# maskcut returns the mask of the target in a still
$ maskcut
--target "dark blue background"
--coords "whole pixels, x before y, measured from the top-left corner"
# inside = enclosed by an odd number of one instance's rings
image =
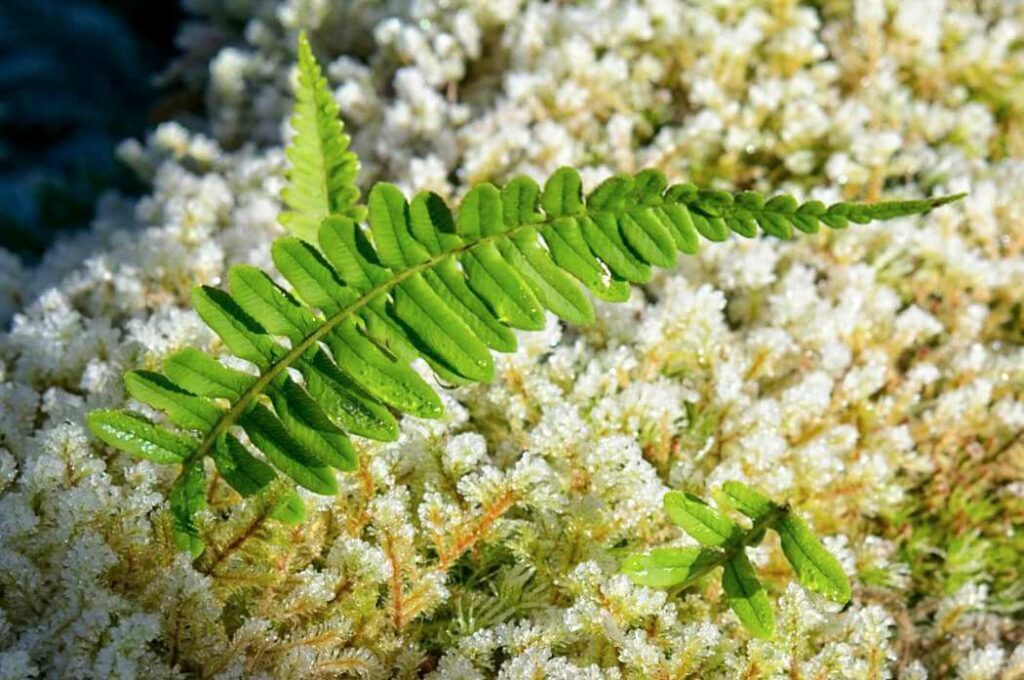
[[[142,191],[128,171],[117,163],[112,152],[124,138],[143,136],[147,127],[186,110],[202,108],[200,96],[173,82],[157,87],[155,77],[175,56],[174,38],[184,17],[176,0],[1,0],[0,5],[0,245],[31,259],[41,253],[59,232],[89,225],[99,193],[112,188],[131,193]]]

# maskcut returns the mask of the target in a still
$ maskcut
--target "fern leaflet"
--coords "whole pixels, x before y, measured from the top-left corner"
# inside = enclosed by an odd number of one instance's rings
[[[289,153],[293,165],[283,218],[300,237],[279,238],[272,246],[273,261],[290,290],[252,266],[235,266],[228,274],[230,292],[203,286],[193,292],[194,307],[231,353],[253,365],[255,374],[233,369],[194,349],[183,349],[166,359],[163,374],[131,371],[125,379],[130,396],[167,414],[167,427],[126,410],[100,410],[89,414],[89,425],[99,440],[140,457],[182,466],[172,499],[174,526],[182,549],[203,550],[193,516],[202,507],[194,490],[203,486],[204,460],[210,456],[224,480],[244,497],[264,490],[280,471],[313,493],[330,494],[337,489],[334,470],[353,470],[357,463],[350,435],[386,441],[397,437],[396,412],[432,419],[442,414],[441,400],[409,362],[421,357],[441,380],[453,385],[490,381],[494,374],[492,351],[512,352],[517,344],[512,329],[542,329],[546,310],[574,324],[592,321],[594,309],[580,284],[598,298],[615,301],[628,298],[630,284],[649,281],[652,266],[673,266],[679,253],[695,254],[701,237],[718,242],[734,233],[753,238],[758,230],[786,239],[796,230],[813,234],[824,224],[833,228],[924,212],[958,197],[868,205],[803,203],[783,195],[766,201],[760,194],[700,190],[689,183],[669,187],[663,173],[651,170],[610,178],[584,198],[577,171],[561,168],[542,187],[520,176],[501,188],[486,183],[472,188],[454,213],[439,195],[423,191],[409,202],[395,186],[381,182],[371,190],[366,207],[355,205],[358,193],[351,184],[356,165],[335,117],[336,112],[305,40],[300,43],[300,84],[293,121],[297,134]],[[303,515],[295,495],[285,498],[275,516],[289,522]],[[261,452],[267,463],[252,455],[243,439]],[[367,213],[367,229],[357,222]]]

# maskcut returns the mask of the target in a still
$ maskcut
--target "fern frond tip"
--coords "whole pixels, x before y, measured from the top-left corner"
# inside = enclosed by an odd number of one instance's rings
[[[928,199],[932,201],[931,209],[959,201],[967,197],[968,193],[966,192]]]
[[[298,77],[296,82],[294,111],[290,122],[294,135],[286,152],[290,165],[286,173],[287,184],[281,194],[286,207],[279,220],[289,231],[309,242],[316,243],[316,234],[322,220],[329,215],[347,215],[358,221],[365,216],[365,209],[359,203],[360,194],[355,182],[360,168],[358,158],[349,149],[350,140],[344,129],[336,103],[306,35],[301,33],[298,44]]]

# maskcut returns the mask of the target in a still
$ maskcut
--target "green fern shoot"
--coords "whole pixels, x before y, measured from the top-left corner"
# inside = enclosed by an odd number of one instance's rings
[[[358,222],[365,218],[365,207],[359,205],[359,191],[355,183],[359,170],[359,161],[356,155],[348,150],[350,138],[345,134],[337,105],[314,57],[307,39],[304,34],[299,39],[298,60],[299,68],[293,115],[290,122],[295,136],[286,153],[291,166],[287,174],[288,185],[281,196],[288,209],[278,217],[281,224],[300,237],[314,241],[321,222],[327,215],[345,215]]]
[[[805,522],[786,505],[778,505],[751,488],[739,482],[726,482],[717,497],[721,506],[733,508],[752,520],[752,526],[746,530],[698,498],[678,491],[666,493],[664,504],[669,518],[700,544],[700,548],[657,548],[645,554],[631,556],[624,561],[622,570],[637,584],[660,588],[686,589],[718,567],[722,567],[722,588],[729,606],[748,630],[758,637],[769,638],[775,633],[774,613],[767,595],[746,553],[746,548],[759,544],[769,528],[778,534],[783,552],[804,587],[841,604],[846,604],[851,598],[851,586],[840,564],[817,540]]]
[[[354,183],[357,167],[325,80],[304,37],[299,43],[299,71],[283,223],[296,235],[279,239],[272,246],[273,262],[291,288],[285,289],[257,267],[238,265],[229,270],[229,291],[203,286],[193,292],[194,308],[233,355],[253,365],[256,374],[235,370],[192,348],[170,355],[161,372],[131,371],[124,380],[129,396],[166,414],[159,425],[130,410],[96,410],[87,419],[92,432],[104,443],[139,457],[181,468],[170,499],[174,530],[180,545],[197,556],[204,548],[195,517],[204,506],[208,457],[224,480],[244,497],[262,492],[280,472],[311,492],[331,495],[338,489],[334,470],[351,471],[358,464],[350,436],[387,441],[397,437],[396,414],[435,419],[443,411],[439,397],[409,362],[422,357],[442,382],[456,385],[493,380],[493,351],[512,352],[517,344],[512,329],[541,330],[547,310],[573,324],[586,324],[595,318],[591,300],[580,285],[602,300],[625,301],[631,285],[649,281],[652,266],[674,267],[679,253],[694,254],[701,238],[721,242],[734,233],[750,238],[760,231],[779,238],[818,231],[822,223],[833,229],[925,212],[958,197],[861,205],[812,201],[799,205],[792,197],[702,190],[690,184],[669,185],[657,170],[610,178],[584,197],[578,172],[562,167],[541,186],[522,176],[500,188],[486,182],[472,188],[455,211],[436,193],[422,192],[409,201],[393,184],[377,183],[362,206]],[[273,517],[298,522],[303,515],[297,495],[285,496]]]

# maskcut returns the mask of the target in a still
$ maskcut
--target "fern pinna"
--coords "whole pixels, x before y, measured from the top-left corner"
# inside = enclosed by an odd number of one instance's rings
[[[292,290],[284,289],[259,268],[241,265],[229,270],[229,292],[205,286],[193,291],[195,309],[233,355],[255,366],[256,374],[235,370],[194,349],[184,349],[168,357],[161,373],[133,370],[124,379],[130,396],[166,414],[166,423],[157,424],[129,410],[98,410],[89,415],[90,430],[103,442],[139,457],[182,468],[170,496],[174,533],[181,546],[197,556],[204,549],[194,517],[205,505],[205,459],[211,457],[221,477],[243,497],[264,491],[280,471],[311,492],[330,495],[338,489],[334,470],[353,471],[357,463],[350,435],[386,441],[397,437],[396,413],[432,419],[442,414],[441,400],[409,362],[422,357],[440,380],[453,385],[492,380],[495,369],[491,351],[512,352],[517,344],[512,329],[541,330],[548,310],[570,323],[585,324],[595,318],[591,301],[579,283],[600,299],[620,302],[628,297],[630,284],[648,282],[652,266],[672,267],[679,253],[695,254],[700,238],[721,242],[734,233],[750,238],[760,231],[779,238],[818,231],[821,224],[834,228],[921,213],[957,197],[863,205],[812,201],[799,205],[792,197],[702,190],[688,183],[668,186],[664,174],[654,170],[609,178],[584,198],[579,174],[569,167],[558,170],[541,186],[522,176],[499,188],[487,183],[472,187],[455,213],[436,193],[422,192],[409,202],[393,184],[377,183],[362,206],[354,182],[358,166],[317,63],[304,37],[300,42],[298,82],[283,223],[298,235],[279,239],[272,246],[273,262]],[[293,493],[280,501],[272,515],[284,521],[300,521],[304,511]],[[358,222],[367,214],[368,230]]]

